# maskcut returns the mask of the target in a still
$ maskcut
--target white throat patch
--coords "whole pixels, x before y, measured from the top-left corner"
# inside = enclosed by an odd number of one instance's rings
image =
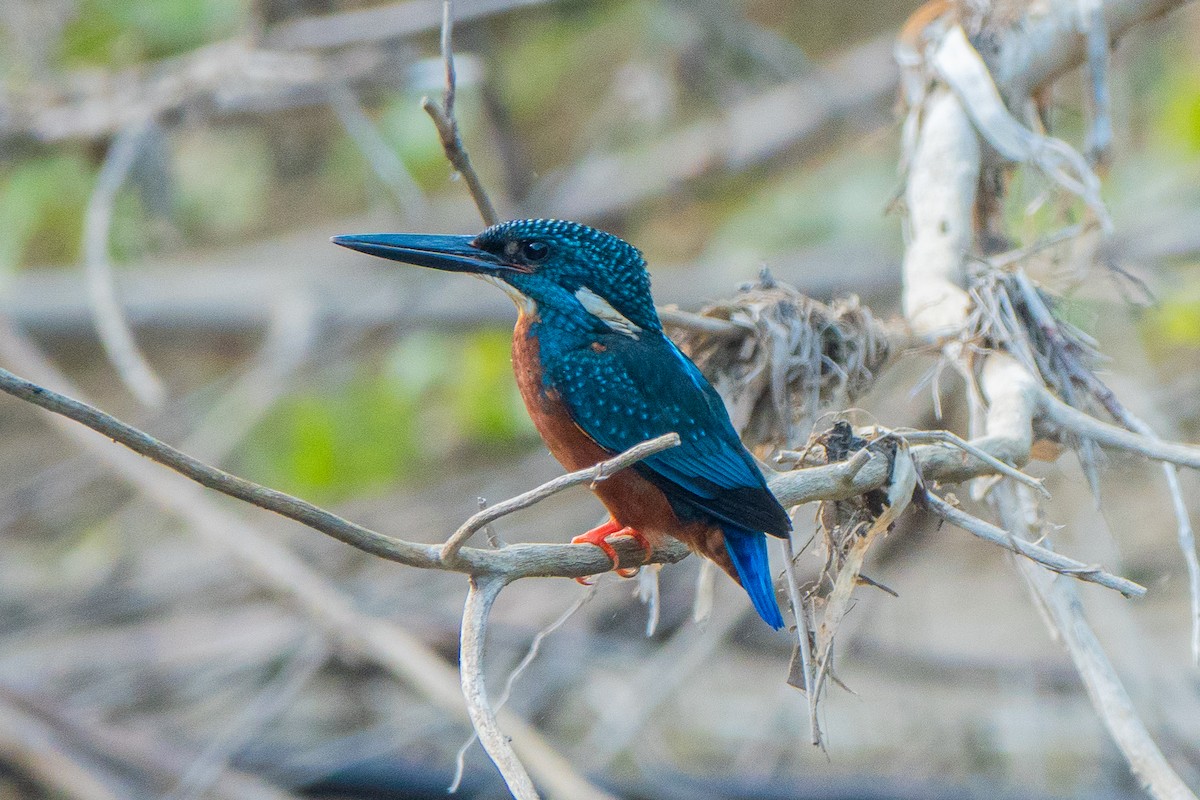
[[[506,282],[492,275],[475,275],[480,279],[502,289],[514,303],[520,312],[530,314],[536,313],[536,305],[532,299],[519,291]]]
[[[575,296],[589,313],[602,321],[614,331],[637,339],[642,329],[619,312],[605,299],[586,287],[582,287],[575,292]]]

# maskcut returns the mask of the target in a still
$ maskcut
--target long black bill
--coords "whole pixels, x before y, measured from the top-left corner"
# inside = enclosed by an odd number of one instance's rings
[[[415,265],[449,271],[486,274],[515,270],[514,266],[504,263],[494,255],[471,245],[475,237],[454,235],[398,234],[363,234],[359,235],[341,235],[332,237],[331,241],[335,244],[371,255]]]

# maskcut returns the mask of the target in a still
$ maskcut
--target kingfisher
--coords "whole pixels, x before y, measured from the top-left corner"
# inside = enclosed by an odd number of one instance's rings
[[[783,627],[768,560],[766,535],[787,538],[792,527],[788,514],[768,488],[759,467],[736,433],[722,400],[694,363],[665,335],[653,301],[646,263],[640,250],[613,235],[572,221],[527,218],[495,224],[474,236],[395,233],[335,236],[332,243],[371,255],[418,266],[475,275],[505,291],[519,309],[511,354],[517,383],[529,415],[553,456],[569,471],[588,468],[644,441],[675,431],[682,444],[649,457],[593,486],[611,519],[571,541],[600,547],[624,575],[609,537],[634,537],[647,553],[667,536],[681,540],[693,551],[714,562],[743,587],[760,617],[776,630]]]

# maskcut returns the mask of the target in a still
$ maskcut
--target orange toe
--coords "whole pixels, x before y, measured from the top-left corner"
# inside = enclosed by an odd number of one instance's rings
[[[615,550],[606,541],[607,537],[615,533],[621,529],[620,524],[610,518],[607,522],[583,534],[576,536],[571,540],[571,544],[591,544],[601,548],[609,557],[615,566],[619,560]],[[578,583],[587,586],[593,585],[588,577],[575,578]]]
[[[633,538],[642,548],[645,554],[643,562],[649,561],[654,548],[649,541],[640,531],[630,527],[623,527],[613,519],[586,533],[575,537],[571,540],[573,544],[592,544],[602,549],[612,562],[614,570],[623,578],[630,578],[637,574],[640,567],[621,568],[618,554],[607,540],[612,537],[626,537]],[[590,585],[585,579],[575,579],[579,582]]]
[[[605,523],[583,534],[576,536],[571,540],[571,544],[591,544],[601,548],[615,565],[618,563],[619,559],[613,547],[607,542],[607,538],[620,532],[623,526],[611,519]]]

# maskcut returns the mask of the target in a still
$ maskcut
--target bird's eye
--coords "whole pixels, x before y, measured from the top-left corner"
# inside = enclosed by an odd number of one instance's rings
[[[522,242],[520,246],[520,252],[524,259],[529,262],[539,262],[548,256],[550,249],[548,245],[543,242],[534,240],[528,240]]]

